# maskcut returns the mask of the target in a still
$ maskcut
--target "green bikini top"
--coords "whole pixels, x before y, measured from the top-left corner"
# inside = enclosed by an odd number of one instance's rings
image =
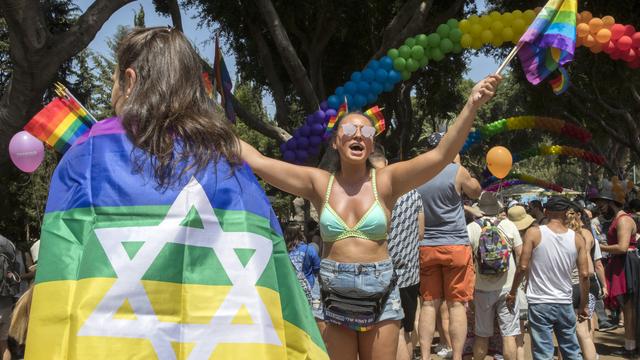
[[[357,223],[353,228],[347,226],[343,219],[333,210],[329,203],[329,199],[334,179],[334,174],[331,175],[328,184],[323,208],[320,217],[319,225],[321,236],[324,242],[333,242],[351,237],[361,238],[376,241],[387,240],[387,217],[379,200],[376,185],[375,169],[371,169],[371,181],[375,200],[369,209]]]

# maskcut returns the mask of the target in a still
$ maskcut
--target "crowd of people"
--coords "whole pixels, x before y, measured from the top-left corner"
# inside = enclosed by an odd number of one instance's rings
[[[481,192],[480,185],[456,159],[434,178],[399,198],[392,212],[388,242],[404,317],[401,321],[396,359],[411,359],[418,354],[417,344],[423,359],[430,359],[436,327],[441,338],[434,351],[441,357],[483,359],[488,355],[498,359],[551,359],[555,354],[554,334],[558,348],[557,357],[567,359],[598,359],[593,331],[610,331],[617,328],[622,314],[624,333],[624,347],[613,351],[614,355],[631,358],[637,355],[638,324],[636,320],[640,271],[637,245],[640,199],[628,201],[611,192],[606,184],[598,195],[588,199],[571,200],[561,196],[532,200],[525,204],[512,199],[506,207],[494,192]],[[297,243],[290,255],[295,268],[314,280],[308,282],[317,289],[322,281],[319,255],[323,244],[316,242],[304,248],[304,226],[298,225],[297,236],[286,238],[288,244]],[[387,165],[383,148],[376,146],[369,157],[372,167],[379,169]],[[316,306],[322,302],[319,291],[314,291],[310,298],[319,325],[326,330],[325,321]],[[318,237],[315,221],[307,224],[309,239]],[[429,149],[435,148],[443,134],[435,134],[429,138]],[[524,332],[530,333],[532,354],[525,352]]]

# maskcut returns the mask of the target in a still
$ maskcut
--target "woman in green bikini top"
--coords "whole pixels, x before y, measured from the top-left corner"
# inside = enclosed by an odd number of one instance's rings
[[[316,209],[321,209],[319,226],[325,243],[320,273],[324,299],[326,294],[350,294],[355,297],[386,291],[385,302],[374,325],[360,328],[351,324],[340,324],[328,318],[331,309],[326,307],[319,314],[314,310],[314,315],[320,319],[324,314],[328,324],[322,335],[331,360],[350,359],[370,360],[374,357],[382,359],[395,359],[399,330],[399,320],[403,317],[396,288],[389,292],[393,270],[388,254],[386,236],[391,210],[400,196],[430,180],[452,161],[462,147],[471,128],[478,109],[492,97],[502,77],[493,74],[474,86],[466,104],[447,133],[435,149],[412,159],[396,163],[376,171],[371,170],[367,160],[374,147],[374,136],[373,125],[368,118],[358,113],[349,113],[338,119],[334,128],[328,151],[337,153],[339,160],[333,173],[317,168],[296,165],[265,157],[247,143],[241,141],[242,159],[248,163],[255,173],[268,183],[284,191],[309,200]]]

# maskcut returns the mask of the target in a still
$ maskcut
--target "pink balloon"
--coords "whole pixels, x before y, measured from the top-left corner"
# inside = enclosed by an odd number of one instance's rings
[[[13,136],[9,144],[9,149],[10,157],[14,164],[21,170],[28,173],[34,172],[42,162],[44,158],[44,147],[42,142],[27,132],[22,130]]]

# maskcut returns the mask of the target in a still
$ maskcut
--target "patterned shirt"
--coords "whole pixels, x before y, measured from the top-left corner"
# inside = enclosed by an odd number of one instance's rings
[[[398,278],[398,286],[401,288],[411,286],[419,283],[419,241],[418,214],[423,213],[422,201],[419,194],[416,190],[412,190],[399,198],[392,212],[391,228],[388,245],[390,255],[394,264],[394,268]]]

